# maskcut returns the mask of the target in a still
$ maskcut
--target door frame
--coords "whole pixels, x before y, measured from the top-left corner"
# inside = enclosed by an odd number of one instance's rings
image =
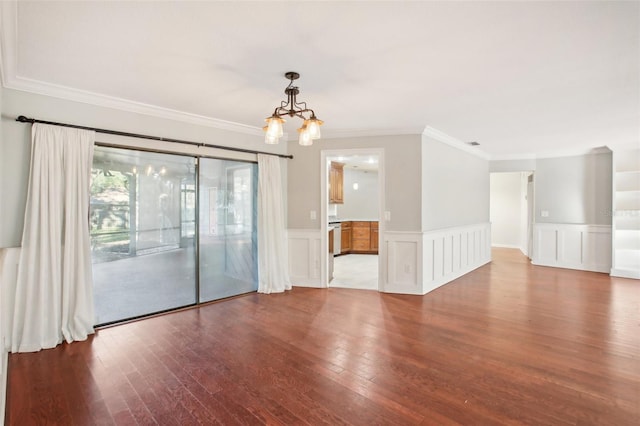
[[[378,291],[383,291],[383,280],[385,268],[386,248],[382,242],[384,241],[385,223],[385,185],[384,148],[346,148],[342,149],[321,150],[321,156],[320,167],[321,171],[320,188],[320,203],[321,207],[320,218],[321,225],[320,252],[319,260],[321,265],[320,272],[321,287],[325,288],[329,287],[328,276],[329,261],[328,252],[328,206],[329,202],[328,181],[328,177],[329,157],[361,155],[374,155],[378,157],[378,221],[379,225],[378,264]]]

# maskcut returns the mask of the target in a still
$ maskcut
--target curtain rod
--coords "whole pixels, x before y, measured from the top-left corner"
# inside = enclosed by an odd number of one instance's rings
[[[282,158],[293,159],[293,155],[277,154],[261,151],[260,151],[231,147],[177,139],[167,138],[149,135],[133,133],[75,125],[41,120],[30,118],[21,115],[15,119],[16,121],[24,123],[38,123],[66,127],[87,130],[91,130],[100,133],[138,138],[189,145],[233,151],[254,154],[261,154],[274,155]]]

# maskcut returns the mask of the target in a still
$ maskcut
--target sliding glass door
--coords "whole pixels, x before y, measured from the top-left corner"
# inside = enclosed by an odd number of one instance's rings
[[[200,301],[205,302],[257,290],[256,194],[257,165],[251,163],[213,159],[201,159],[199,173],[200,201],[199,217],[200,221],[199,231],[200,263],[199,275],[200,281]]]
[[[195,157],[96,146],[94,158],[90,215],[96,324],[106,324],[257,290],[256,229],[256,190],[257,166],[251,163],[201,158],[199,168]]]

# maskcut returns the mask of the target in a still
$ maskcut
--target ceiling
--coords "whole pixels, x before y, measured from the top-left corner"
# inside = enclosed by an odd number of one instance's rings
[[[481,143],[477,149],[496,159],[585,152],[603,146],[639,146],[640,137],[640,2],[595,1],[521,2],[265,2],[2,2],[2,74],[5,87],[208,124],[259,134],[265,119],[284,98],[285,71],[300,72],[298,99],[306,102],[324,122],[323,138],[334,137],[421,133],[426,128],[455,141]],[[285,125],[289,135],[296,136],[296,118]]]

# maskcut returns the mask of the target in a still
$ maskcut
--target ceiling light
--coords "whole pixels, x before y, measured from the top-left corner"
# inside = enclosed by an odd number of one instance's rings
[[[285,89],[285,94],[288,96],[287,101],[282,101],[280,106],[276,108],[271,116],[264,120],[268,123],[263,129],[265,132],[265,143],[270,144],[277,144],[283,135],[283,127],[282,125],[285,121],[282,116],[298,117],[304,120],[302,126],[298,130],[299,134],[299,144],[305,146],[312,145],[313,140],[321,138],[320,126],[324,123],[322,120],[317,119],[313,110],[307,107],[306,102],[297,102],[297,96],[299,93],[299,87],[293,86],[293,82],[301,76],[296,72],[286,72],[285,77],[291,81]]]

